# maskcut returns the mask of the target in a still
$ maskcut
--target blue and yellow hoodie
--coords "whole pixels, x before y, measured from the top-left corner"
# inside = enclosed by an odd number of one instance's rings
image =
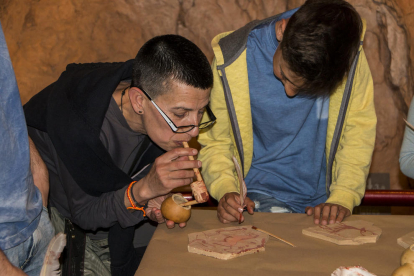
[[[278,15],[263,20],[251,22],[244,27],[233,32],[228,32],[217,35],[211,42],[215,57],[212,64],[214,76],[214,84],[211,94],[210,106],[217,118],[216,124],[206,131],[200,133],[198,140],[202,147],[199,157],[203,165],[203,177],[210,193],[215,199],[220,200],[226,193],[239,191],[237,177],[231,156],[236,156],[243,168],[244,177],[249,172],[253,155],[253,134],[246,55],[246,43],[250,31],[259,25],[277,19]],[[325,150],[327,159],[326,191],[328,196],[327,203],[338,204],[351,210],[360,203],[365,191],[366,180],[369,170],[375,142],[376,128],[376,117],[373,99],[373,82],[369,67],[362,46],[366,26],[364,21],[360,49],[349,74],[330,96],[328,125]]]

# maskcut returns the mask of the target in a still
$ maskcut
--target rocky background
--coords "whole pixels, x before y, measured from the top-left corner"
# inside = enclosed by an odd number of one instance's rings
[[[211,60],[213,55],[210,46],[210,42],[214,36],[222,32],[236,29],[255,19],[261,19],[296,7],[302,4],[305,0],[144,0],[0,0],[0,18],[6,38],[14,67],[23,103],[27,102],[33,95],[58,78],[68,63],[102,62],[123,61],[134,58],[138,50],[143,43],[154,36],[168,33],[179,34],[195,42]],[[410,0],[348,0],[368,23],[364,46],[375,84],[375,105],[378,118],[377,137],[370,178],[368,180],[368,188],[401,189],[414,188],[413,182],[402,174],[399,169],[398,157],[404,131],[404,123],[413,94],[413,85],[412,80],[413,70],[412,59],[414,55],[414,2]]]

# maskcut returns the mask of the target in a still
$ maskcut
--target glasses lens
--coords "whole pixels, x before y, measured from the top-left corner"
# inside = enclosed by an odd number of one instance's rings
[[[213,124],[215,121],[210,121],[202,123],[199,125],[199,129],[202,129],[207,127]]]
[[[191,125],[189,126],[185,126],[177,127],[177,131],[174,132],[178,133],[183,133],[191,131],[191,130],[196,127]]]
[[[200,129],[203,129],[208,127],[214,123],[215,123],[216,118],[215,117],[209,108],[207,107],[208,108],[207,112],[208,118],[209,116],[210,121],[204,122],[198,125],[199,130]],[[177,133],[183,133],[188,132],[195,128],[197,126],[191,125],[187,126],[181,126],[176,128],[178,129],[174,132]]]

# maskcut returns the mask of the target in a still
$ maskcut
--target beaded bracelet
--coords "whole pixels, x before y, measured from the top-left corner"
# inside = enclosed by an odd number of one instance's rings
[[[142,211],[145,218],[146,214],[145,209],[144,211],[145,206],[137,207],[135,203],[136,203],[135,197],[133,201],[133,198],[132,200],[133,194],[131,198],[131,191],[130,191],[133,186],[137,181],[134,181],[130,183],[128,188],[127,189],[127,196],[132,207],[127,207],[127,209],[138,210]],[[137,204],[139,205],[138,202]]]

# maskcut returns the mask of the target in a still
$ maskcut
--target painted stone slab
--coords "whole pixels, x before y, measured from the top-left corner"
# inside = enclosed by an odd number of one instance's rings
[[[414,245],[414,231],[413,231],[397,239],[397,243],[401,246],[406,249],[412,245],[413,243]]]
[[[376,243],[376,242],[383,231],[379,227],[373,226],[373,223],[366,221],[359,220],[357,221],[349,221],[328,225],[321,225],[304,229],[302,231],[303,234],[308,236],[317,238],[331,242],[340,245],[358,245],[366,243]]]
[[[219,259],[226,260],[253,253],[259,252],[265,250],[265,243],[270,239],[268,235],[252,229],[252,225],[247,225],[245,226],[229,227],[225,228],[208,230],[207,231],[192,233],[188,235],[189,240],[188,249],[189,252],[212,257]]]

